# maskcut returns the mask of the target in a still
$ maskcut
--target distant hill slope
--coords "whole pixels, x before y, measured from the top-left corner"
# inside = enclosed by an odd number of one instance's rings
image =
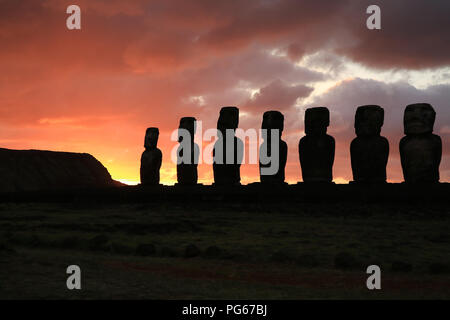
[[[119,185],[120,183],[114,181],[106,168],[96,159],[91,154],[81,153],[59,152],[35,150],[13,150],[0,148],[0,192],[9,192],[38,190],[63,189],[93,187],[105,187]]]

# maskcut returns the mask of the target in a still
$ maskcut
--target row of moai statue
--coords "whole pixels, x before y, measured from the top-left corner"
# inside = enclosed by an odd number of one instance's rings
[[[421,103],[407,106],[404,113],[404,136],[400,142],[400,155],[405,182],[417,183],[432,182],[439,182],[439,168],[442,152],[442,143],[440,137],[432,133],[436,114],[431,104]],[[384,120],[384,109],[375,104],[357,107],[354,125],[357,137],[351,142],[350,151],[354,183],[386,183],[386,169],[389,153],[389,141],[380,135]],[[305,115],[305,135],[299,142],[299,157],[304,182],[331,183],[333,179],[332,170],[335,153],[335,139],[327,134],[330,118],[329,110],[324,107],[306,109]],[[234,135],[239,123],[239,109],[235,107],[222,107],[216,127],[220,134],[214,146],[213,159],[214,185],[240,185],[240,165],[242,161],[243,141]],[[285,170],[288,146],[280,137],[284,127],[284,115],[278,111],[264,112],[262,124],[264,142],[260,148],[260,160],[265,152],[270,152],[272,143],[278,143],[278,170],[271,174],[263,174],[263,169],[271,165],[260,162],[260,180],[262,184],[277,185],[285,184]],[[180,119],[177,175],[178,185],[196,185],[198,180],[197,166],[199,154],[199,147],[194,141],[197,120],[191,116]],[[159,185],[159,172],[162,160],[162,153],[157,147],[159,132],[157,128],[149,128],[146,133],[145,142],[145,149],[141,159],[141,185]],[[270,134],[273,130],[277,130],[277,135]],[[273,141],[275,135],[277,141]]]

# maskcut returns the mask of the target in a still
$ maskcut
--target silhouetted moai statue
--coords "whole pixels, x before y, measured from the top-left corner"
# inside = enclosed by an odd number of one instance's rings
[[[145,146],[145,150],[141,157],[141,163],[140,172],[141,184],[146,186],[151,185],[158,185],[160,180],[160,169],[162,161],[162,152],[157,147],[159,132],[158,128],[148,128],[146,131],[144,146]]]
[[[243,157],[243,142],[235,136],[235,130],[237,129],[239,121],[239,109],[236,107],[229,106],[231,107],[223,107],[221,110],[217,125],[218,133],[218,139],[214,145],[213,156],[213,163],[214,179],[215,185],[236,185],[240,184],[240,167]]]
[[[197,184],[198,176],[197,168],[199,156],[199,146],[194,141],[194,137],[196,129],[196,119],[192,117],[183,117],[180,121],[179,127],[178,140],[180,144],[177,151],[177,176],[178,184],[183,185],[193,185]]]
[[[285,180],[285,169],[287,158],[287,143],[280,139],[284,128],[284,117],[282,113],[277,111],[266,111],[263,116],[262,129],[263,129],[262,133],[264,141],[260,148],[260,159],[259,163],[260,171],[260,179],[262,184],[283,184]],[[263,170],[270,173],[268,174],[263,172]],[[274,137],[277,141],[273,141]]]
[[[355,182],[386,182],[386,166],[388,161],[389,149],[389,141],[384,137],[380,136],[381,128],[384,122],[384,109],[376,105],[367,105],[358,107],[355,116],[355,121],[354,126],[357,137],[351,143],[350,149],[351,157],[351,163],[353,174],[353,178]]]
[[[332,182],[332,169],[334,161],[335,149],[335,142],[334,138],[326,133],[329,125],[329,110],[325,107],[320,107],[316,108],[310,108],[305,111],[305,136],[299,141],[299,155],[302,172],[303,182]]]
[[[439,182],[439,169],[442,153],[442,142],[440,137],[432,133],[435,120],[436,114],[433,108],[430,104],[422,103],[417,104],[412,104],[407,106],[404,113],[404,132],[406,136],[401,139],[400,144],[400,151],[401,161],[405,182]]]

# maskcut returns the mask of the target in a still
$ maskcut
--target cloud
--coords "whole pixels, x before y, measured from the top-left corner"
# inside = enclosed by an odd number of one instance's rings
[[[289,85],[278,79],[261,89],[256,93],[253,96],[243,107],[244,110],[257,111],[261,112],[265,107],[273,108],[279,110],[284,110],[293,107],[298,99],[307,97],[313,90],[313,88],[306,86],[302,84],[298,85]]]
[[[420,0],[398,1],[377,1],[377,5],[381,8],[382,29],[374,31],[364,27],[366,16],[356,13],[363,12],[372,1],[352,1],[347,9],[348,27],[354,38],[354,43],[336,47],[336,51],[356,61],[369,66],[386,69],[395,68],[415,69],[434,68],[450,64],[450,42],[445,40],[450,37],[450,20],[448,16],[450,1],[435,1],[425,2]]]

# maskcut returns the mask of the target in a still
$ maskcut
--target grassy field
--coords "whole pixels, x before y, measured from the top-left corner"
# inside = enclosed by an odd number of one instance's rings
[[[365,204],[336,203],[332,204],[239,205],[214,203],[200,205],[160,204],[121,204],[111,205],[73,202],[64,204],[48,203],[0,204],[0,299],[26,298],[65,299],[259,299],[415,299],[450,298],[450,211],[443,205]],[[366,267],[372,264],[378,264],[382,270],[382,290],[372,292],[366,288]],[[82,271],[82,291],[71,291],[66,289],[66,267],[74,264],[80,266]]]

